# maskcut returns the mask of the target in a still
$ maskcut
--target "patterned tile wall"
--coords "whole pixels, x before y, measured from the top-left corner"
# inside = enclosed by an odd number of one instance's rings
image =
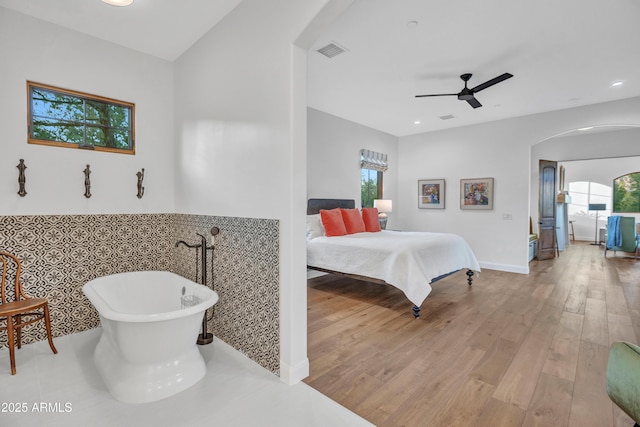
[[[207,284],[212,283],[220,298],[213,310],[215,315],[208,325],[214,335],[243,353],[272,372],[279,374],[279,225],[277,220],[187,215],[176,214],[174,218],[175,240],[183,240],[191,244],[200,243],[199,233],[207,238],[208,243],[214,242],[214,251],[208,251]],[[202,284],[202,267],[196,250],[181,246],[177,250],[175,272]],[[214,237],[211,233],[212,226],[220,228],[220,233]]]
[[[207,282],[211,285],[212,279],[221,299],[209,313],[212,318],[207,325],[215,335],[274,373],[279,374],[279,323],[278,220],[271,220],[174,214],[134,214],[130,215],[76,215],[0,216],[0,249],[17,255],[23,262],[23,281],[26,292],[31,296],[48,298],[51,306],[51,318],[54,337],[98,327],[99,321],[97,313],[80,289],[88,281],[96,277],[127,271],[158,270],[173,271],[200,283],[202,267],[195,250],[174,246],[177,239],[199,244],[198,232],[205,235],[211,245],[211,227],[216,226],[222,231],[215,238],[215,250],[208,251]],[[46,339],[43,328],[34,325],[23,328],[23,343]],[[0,335],[0,348],[6,346],[6,332]]]

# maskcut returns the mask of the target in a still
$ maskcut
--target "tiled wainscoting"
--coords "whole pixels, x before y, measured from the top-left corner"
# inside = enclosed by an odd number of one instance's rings
[[[26,292],[31,296],[48,298],[51,306],[51,317],[54,337],[65,335],[97,327],[100,323],[97,313],[80,289],[88,281],[96,277],[122,272],[145,270],[163,270],[175,272],[200,283],[202,267],[195,249],[174,246],[179,239],[192,244],[201,242],[197,232],[207,237],[208,244],[212,243],[211,227],[218,227],[220,232],[214,239],[215,250],[208,252],[207,282],[214,285],[220,297],[208,326],[215,335],[272,372],[279,374],[279,226],[277,220],[177,214],[118,214],[114,215],[58,215],[0,216],[0,249],[17,255],[23,262],[22,278]],[[24,328],[23,343],[46,339],[42,326]],[[0,334],[0,348],[6,346],[6,334]]]

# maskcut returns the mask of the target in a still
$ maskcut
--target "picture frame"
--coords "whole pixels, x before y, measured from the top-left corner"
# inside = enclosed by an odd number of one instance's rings
[[[418,208],[423,209],[445,209],[445,179],[423,179],[418,181]]]
[[[460,179],[460,209],[467,210],[492,210],[494,203],[494,178],[474,178],[470,179]]]

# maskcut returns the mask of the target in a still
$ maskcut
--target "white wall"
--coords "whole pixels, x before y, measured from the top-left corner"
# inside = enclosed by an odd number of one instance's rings
[[[360,150],[364,148],[383,153],[388,155],[389,169],[384,173],[383,184],[383,195],[385,199],[390,199],[396,203],[397,195],[398,151],[397,137],[346,120],[308,107],[307,112],[308,125],[307,164],[307,198],[333,198],[356,199],[356,206],[360,206],[361,200]],[[387,228],[395,228],[398,223],[395,213],[390,213]]]
[[[5,9],[0,7],[0,139],[0,215],[33,214],[173,212],[173,68],[171,63]],[[128,155],[27,144],[27,80],[136,103],[136,155]],[[22,157],[26,165],[26,197],[18,197],[18,170],[16,166]],[[84,198],[84,167],[91,164],[91,199]],[[144,198],[137,199],[136,173],[145,167]]]
[[[640,124],[640,97],[624,100],[568,109],[442,131],[422,134],[400,138],[398,190],[400,202],[399,206],[403,228],[421,230],[452,232],[462,235],[470,244],[483,267],[524,273],[528,272],[527,251],[527,237],[529,226],[529,216],[537,206],[538,162],[540,155],[531,155],[532,147],[554,135],[591,125],[622,124]],[[460,178],[495,177],[495,202],[493,211],[464,211],[459,209],[459,184]],[[447,186],[446,210],[421,210],[417,208],[417,180],[425,178],[445,178]],[[579,145],[574,148],[576,158],[585,158],[585,154]],[[511,220],[503,219],[504,215],[511,215]],[[537,213],[533,218],[536,223]]]
[[[613,180],[628,173],[640,171],[640,156],[629,157],[609,158],[561,162],[565,169],[565,186],[568,190],[570,182],[596,182],[611,187],[613,193]],[[581,215],[568,218],[576,221],[574,224],[575,240],[595,241],[595,216],[586,217]],[[608,133],[594,134],[606,142],[605,147],[610,142],[615,140],[614,135],[608,135]],[[603,212],[599,212],[598,228],[606,225],[607,221],[607,214]],[[640,213],[612,213],[613,215],[632,216],[636,218],[637,223],[640,219]],[[611,211],[612,206],[606,206]],[[634,145],[640,145],[637,141]]]
[[[400,138],[399,159],[400,164],[399,181],[400,208],[403,228],[412,230],[455,233],[462,236],[469,244],[483,267],[509,271],[526,272],[527,260],[526,234],[528,229],[528,168],[529,146],[525,141],[519,141],[521,125],[519,120],[502,121]],[[460,179],[481,178],[494,177],[494,209],[489,211],[460,210]],[[418,209],[418,183],[419,179],[445,179],[445,210]],[[511,215],[511,220],[502,219],[506,214]]]
[[[293,43],[327,1],[319,0],[300,2],[293,0],[245,0],[175,62],[176,205],[184,212],[229,216],[279,219],[280,225],[280,272],[281,377],[287,382],[296,382],[308,375],[308,361],[306,355],[306,316],[305,227],[306,141],[304,136],[306,55]]]

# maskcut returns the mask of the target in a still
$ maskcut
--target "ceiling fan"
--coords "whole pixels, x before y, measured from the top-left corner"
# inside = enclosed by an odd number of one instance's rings
[[[447,96],[457,96],[459,100],[467,101],[474,109],[483,106],[473,95],[478,92],[514,76],[508,72],[487,81],[473,88],[468,88],[467,83],[472,76],[472,74],[468,73],[467,74],[463,74],[459,77],[465,82],[465,86],[459,93],[443,94],[438,94],[416,95],[415,98],[424,97]]]

